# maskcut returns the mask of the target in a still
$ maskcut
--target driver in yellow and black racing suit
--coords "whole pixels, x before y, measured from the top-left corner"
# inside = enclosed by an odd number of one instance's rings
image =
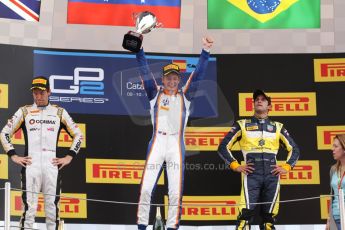
[[[276,215],[278,214],[279,204],[279,196],[280,188],[279,175],[284,174],[291,170],[297,162],[300,154],[298,147],[281,122],[272,121],[268,117],[268,113],[271,106],[271,98],[265,94],[262,90],[255,90],[253,94],[255,115],[249,119],[238,120],[225,137],[219,146],[218,153],[225,161],[233,171],[244,173],[242,184],[241,197],[241,204],[236,229],[240,230],[245,229],[250,229],[250,225],[253,221],[254,217],[254,210],[256,205],[251,203],[264,202],[273,202],[261,205],[261,214],[262,222],[260,225],[260,229],[270,230],[275,229],[274,224]],[[233,156],[230,150],[236,142],[238,142],[244,158],[245,164],[241,166]],[[288,151],[288,156],[286,162],[281,166],[277,165],[276,156],[281,145]]]

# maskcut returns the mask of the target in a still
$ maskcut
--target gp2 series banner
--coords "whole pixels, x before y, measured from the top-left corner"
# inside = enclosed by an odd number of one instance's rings
[[[68,52],[34,50],[34,76],[45,76],[49,78],[52,94],[50,97],[51,102],[62,106],[72,113],[93,114],[103,114],[140,116],[149,114],[148,100],[140,79],[137,62],[134,54],[116,54]],[[198,117],[213,117],[217,115],[217,91],[216,58],[210,58],[208,67],[205,74],[205,81],[200,82],[199,86],[198,93],[194,99],[194,109],[191,116]],[[171,63],[179,65],[182,72],[182,85],[186,82],[191,73],[195,70],[199,57],[165,56],[158,56],[146,55],[153,75],[160,85],[161,78],[162,66]]]

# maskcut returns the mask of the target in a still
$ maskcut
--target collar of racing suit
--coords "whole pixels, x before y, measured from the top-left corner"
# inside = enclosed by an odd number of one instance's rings
[[[253,121],[251,122],[255,122],[260,124],[269,123],[271,121],[268,116],[265,118],[261,118],[263,119],[259,118],[255,117],[257,116],[253,116],[251,120]]]
[[[37,106],[36,102],[35,104],[34,102],[33,107],[39,109],[43,110],[46,109],[51,106],[50,102],[48,100],[48,104],[44,106]]]
[[[167,95],[171,95],[169,96],[174,95],[176,95],[177,94],[179,90],[177,89],[172,93],[174,94],[170,94],[170,91],[166,89],[163,89],[163,93]]]

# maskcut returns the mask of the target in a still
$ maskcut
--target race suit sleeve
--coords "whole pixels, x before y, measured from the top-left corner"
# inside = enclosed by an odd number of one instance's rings
[[[148,99],[151,100],[155,97],[158,91],[158,87],[153,75],[148,66],[147,60],[143,49],[142,49],[136,54],[136,58],[139,65],[140,76],[146,92]]]
[[[283,127],[282,127],[280,135],[280,143],[285,147],[288,152],[288,154],[286,162],[282,167],[288,171],[292,169],[296,164],[298,160],[300,155],[300,151],[297,145],[286,129]]]
[[[225,164],[229,164],[230,168],[234,170],[235,169],[240,165],[236,159],[233,156],[231,152],[231,148],[233,147],[236,142],[240,140],[242,136],[242,132],[240,127],[237,121],[225,137],[220,144],[218,148],[218,153],[222,159],[227,163]]]
[[[16,111],[16,113],[11,117],[13,118],[9,119],[7,123],[2,130],[0,135],[1,143],[5,151],[8,155],[10,157],[17,154],[16,153],[14,147],[11,141],[11,139],[14,133],[19,129],[20,129],[22,124],[23,124],[24,120],[23,112],[21,108]]]
[[[200,55],[198,63],[195,70],[192,72],[188,79],[186,83],[182,88],[183,92],[186,96],[188,99],[192,99],[194,97],[195,93],[197,90],[198,82],[202,80],[203,80],[207,67],[210,54],[209,52],[203,49]]]
[[[73,157],[78,153],[81,147],[81,144],[84,138],[82,132],[78,126],[73,120],[66,110],[64,108],[63,111],[61,119],[62,126],[71,137],[73,138],[71,147],[70,148],[68,153],[67,154]]]

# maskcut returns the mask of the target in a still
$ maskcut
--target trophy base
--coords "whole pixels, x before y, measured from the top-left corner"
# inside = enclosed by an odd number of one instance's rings
[[[140,51],[142,44],[143,37],[141,34],[131,31],[128,32],[128,33],[124,35],[123,44],[122,42],[122,47],[125,49],[136,53]]]

